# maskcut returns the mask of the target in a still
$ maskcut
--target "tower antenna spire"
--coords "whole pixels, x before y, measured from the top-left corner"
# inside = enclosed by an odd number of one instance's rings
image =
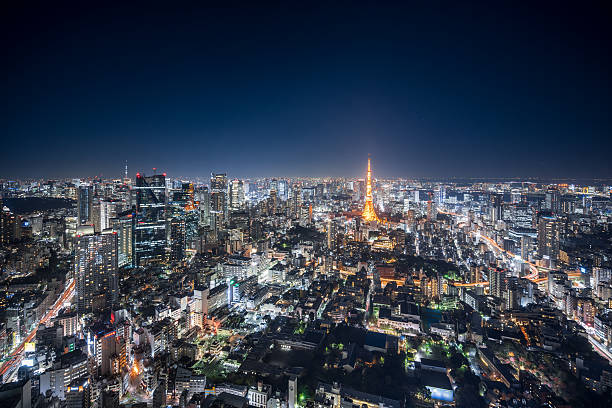
[[[372,189],[371,180],[371,161],[370,154],[368,154],[368,163],[366,185],[366,199],[364,209],[362,213],[362,216],[365,221],[380,221],[375,211],[373,203]]]

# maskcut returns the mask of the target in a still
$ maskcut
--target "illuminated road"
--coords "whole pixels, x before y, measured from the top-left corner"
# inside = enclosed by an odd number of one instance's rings
[[[539,278],[539,269],[542,269],[546,271],[552,271],[553,269],[548,268],[536,265],[528,261],[521,260],[532,268],[532,273],[524,276],[523,278],[527,279],[535,283],[541,283],[547,281],[547,277]],[[504,252],[507,256],[514,257],[516,256],[511,252],[507,251],[502,248],[494,241],[490,238],[486,236],[481,234],[480,237],[484,239],[488,243],[497,249]],[[566,272],[568,278],[577,278],[581,276],[581,271],[575,271],[573,272]]]
[[[507,256],[511,258],[515,258],[517,256],[511,252],[504,249],[492,239],[485,235],[479,233],[479,237],[485,241],[490,245]],[[532,280],[538,279],[539,275],[538,267],[534,264],[525,260],[521,261],[525,263],[532,269],[532,273],[524,276],[525,279]],[[542,268],[545,269],[550,269],[546,268]],[[475,232],[471,232],[472,234]]]
[[[62,306],[65,301],[71,298],[74,294],[75,282],[71,281],[65,289],[52,308],[47,311],[47,312],[34,328],[25,338],[21,343],[8,357],[10,360],[4,363],[0,369],[0,378],[4,378],[4,374],[15,369],[17,364],[21,361],[25,347],[25,343],[31,342],[35,336],[39,325],[47,323],[51,318],[55,316]]]
[[[463,283],[450,282],[450,284],[456,287],[482,287],[490,285],[488,281],[483,281],[483,282]]]
[[[593,327],[588,326],[582,322],[578,321],[579,324],[584,328],[588,335],[588,339],[591,344],[596,352],[606,359],[612,364],[612,353],[602,344],[593,336],[594,330],[595,331]]]
[[[389,278],[385,278],[381,277],[380,279],[381,283],[385,285],[391,282],[395,282],[398,286],[403,286],[405,283],[405,279]],[[341,276],[345,278],[350,275],[355,275],[355,272],[348,270],[344,269],[340,269],[339,271]],[[374,277],[372,275],[368,275],[368,278],[371,279]]]
[[[536,283],[541,283],[547,280],[547,277],[540,278],[539,274],[539,270],[548,271],[554,270],[542,266],[538,266],[531,262],[521,259],[521,262],[527,264],[531,269],[531,273],[522,277]],[[518,256],[513,253],[504,249],[491,238],[477,231],[470,231],[470,234],[478,233],[479,238],[483,239],[486,243],[507,256],[511,258],[515,258]],[[567,272],[568,278],[574,278],[582,276],[578,270],[574,272]],[[452,212],[438,209],[438,212],[447,215],[460,216],[462,215]],[[458,284],[454,286],[481,286],[482,282],[477,284]]]
[[[521,261],[529,266],[532,272],[522,277],[536,283],[541,283],[547,281],[548,277],[539,277],[539,270],[548,271],[553,269],[535,265],[534,263],[521,259]],[[487,244],[511,259],[517,258],[517,255],[504,249],[492,239],[478,231],[470,231],[470,234],[478,234],[478,237],[487,243]],[[489,281],[484,281],[482,282],[465,283],[455,282],[449,282],[449,284],[458,287],[484,287],[489,285]],[[404,280],[400,279],[386,278],[381,278],[381,283],[385,285],[390,282],[396,282],[400,286],[404,285]],[[581,272],[578,271],[574,272],[567,272],[568,278],[576,278],[581,276]],[[447,215],[460,216],[462,215],[452,212],[438,209],[438,212]],[[346,276],[355,274],[354,272],[341,269],[339,274]]]
[[[612,353],[592,335],[594,329],[579,322],[584,327],[588,334],[588,339],[595,351],[611,363],[612,363]],[[531,273],[523,277],[535,283],[542,283],[547,281],[548,277],[539,278],[539,270],[552,271],[552,269],[539,266],[527,261],[521,260],[531,267],[532,273]],[[483,239],[488,244],[502,253],[512,258],[516,257],[513,253],[505,250],[492,239],[482,234],[478,233],[479,238]],[[481,282],[479,283],[454,283],[452,284],[459,287],[482,286],[489,283],[487,282]],[[581,271],[577,270],[572,272],[568,271],[566,272],[568,279],[574,279],[582,276]],[[520,326],[522,333],[526,340],[528,345],[530,345],[529,337],[524,327]],[[457,216],[461,216],[458,214],[442,210],[437,210],[443,214]],[[573,282],[574,287],[580,284],[574,281]],[[470,231],[470,234],[474,234],[474,231]]]
[[[612,362],[612,353],[604,346],[598,341],[590,334],[588,336],[589,341],[593,346],[596,351],[603,357],[607,359],[611,364]]]

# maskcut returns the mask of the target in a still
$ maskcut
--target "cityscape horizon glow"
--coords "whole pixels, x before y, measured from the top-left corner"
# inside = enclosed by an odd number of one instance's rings
[[[9,3],[0,14],[3,130],[0,179],[0,408],[612,408],[612,182],[611,61],[612,15],[604,2],[581,2],[309,2],[165,3],[43,4]]]

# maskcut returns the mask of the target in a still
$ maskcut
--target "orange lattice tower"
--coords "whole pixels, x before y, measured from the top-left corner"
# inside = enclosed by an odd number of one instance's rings
[[[372,191],[371,178],[371,172],[370,157],[368,157],[367,183],[366,188],[366,199],[364,208],[362,216],[365,221],[380,221],[375,211],[373,203]]]

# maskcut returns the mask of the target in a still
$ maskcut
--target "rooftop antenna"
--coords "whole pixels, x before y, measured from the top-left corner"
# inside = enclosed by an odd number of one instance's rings
[[[125,173],[124,178],[127,179],[128,177],[128,163],[126,159],[125,164]]]

